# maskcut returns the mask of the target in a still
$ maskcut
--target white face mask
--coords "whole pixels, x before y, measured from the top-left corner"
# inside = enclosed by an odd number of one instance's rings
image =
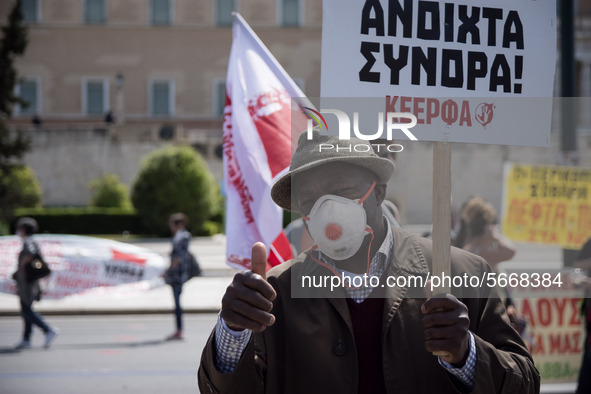
[[[354,200],[334,195],[325,195],[317,200],[311,210],[309,217],[304,217],[308,222],[308,230],[318,249],[323,253],[335,260],[344,260],[353,256],[360,248],[366,235],[372,232],[371,228],[367,225],[366,213],[362,206],[363,201],[370,195],[376,184],[375,180],[366,194],[360,199]]]

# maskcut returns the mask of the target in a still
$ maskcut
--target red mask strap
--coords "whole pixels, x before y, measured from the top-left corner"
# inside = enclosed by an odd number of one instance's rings
[[[377,183],[376,181],[373,181],[369,189],[366,193],[358,202],[359,206],[360,205],[364,202],[374,189]]]
[[[374,239],[374,233],[370,227],[366,227],[366,230],[370,233],[371,237],[368,249],[366,271],[365,275],[369,276],[370,266],[370,258],[371,246]],[[310,256],[313,261],[331,271],[335,276],[340,277],[338,273],[334,268],[327,264],[314,257],[314,256],[311,252],[309,256]],[[316,244],[311,247],[310,251],[318,250],[318,246]],[[356,287],[350,287],[345,284],[344,286],[350,289],[356,289]]]

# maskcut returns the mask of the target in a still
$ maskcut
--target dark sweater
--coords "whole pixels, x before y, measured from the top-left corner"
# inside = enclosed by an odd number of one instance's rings
[[[382,334],[381,330],[384,302],[384,298],[368,298],[361,303],[357,303],[351,299],[347,298],[347,303],[353,326],[356,347],[358,359],[358,369],[359,373],[358,390],[358,394],[386,394],[382,365],[382,345],[381,340]]]

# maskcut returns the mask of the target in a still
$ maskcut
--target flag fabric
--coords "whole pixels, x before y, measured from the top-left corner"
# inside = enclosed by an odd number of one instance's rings
[[[292,148],[292,126],[303,132],[308,121],[297,105],[292,106],[292,98],[303,98],[304,94],[276,60],[240,15],[235,12],[233,24],[233,41],[229,62],[226,83],[226,103],[224,111],[223,142],[224,170],[224,186],[226,194],[226,235],[227,239],[226,256],[227,264],[236,268],[251,269],[251,246],[260,240],[266,245],[268,253],[268,268],[291,258],[291,249],[282,227],[283,211],[270,198],[270,189],[274,181],[288,170]]]

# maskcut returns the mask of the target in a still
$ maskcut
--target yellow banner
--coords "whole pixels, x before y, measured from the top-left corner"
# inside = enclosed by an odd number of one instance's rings
[[[504,178],[502,228],[503,234],[514,241],[533,242],[556,245],[569,249],[579,249],[585,241],[591,237],[591,169],[561,166],[535,166],[510,163],[506,163],[504,170]]]

